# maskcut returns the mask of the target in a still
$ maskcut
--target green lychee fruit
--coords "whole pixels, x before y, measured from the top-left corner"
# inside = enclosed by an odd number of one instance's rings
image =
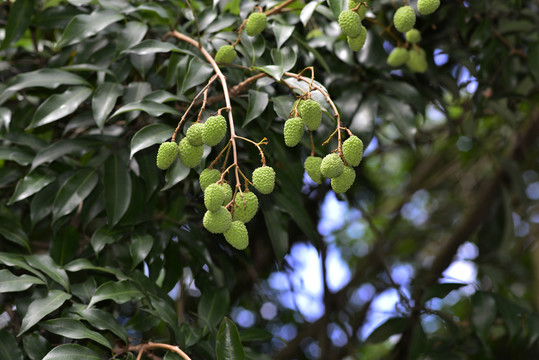
[[[317,130],[321,123],[321,116],[322,116],[320,104],[312,99],[309,99],[301,102],[299,108],[300,114],[304,124],[308,129],[312,131]]]
[[[416,16],[414,11],[411,6],[402,6],[395,12],[393,20],[396,29],[400,32],[404,33],[412,29],[415,24],[416,20]]]
[[[342,150],[344,159],[348,165],[353,167],[358,166],[361,161],[363,154],[363,145],[362,141],[355,135],[348,138],[342,145]]]
[[[424,49],[418,48],[420,49],[411,49],[408,51],[409,57],[406,64],[410,71],[419,73],[423,73],[427,70],[428,66],[426,59],[426,55]]]
[[[194,123],[187,129],[186,136],[186,137],[191,145],[195,146],[199,146],[203,145],[202,136],[203,131],[204,127],[204,124],[200,123]]]
[[[440,0],[418,0],[417,4],[417,8],[420,14],[425,15],[431,14],[432,13],[437,10],[440,5]]]
[[[321,173],[320,168],[322,162],[322,158],[320,157],[310,156],[308,157],[307,157],[304,163],[304,167],[306,171],[309,176],[315,183],[320,184],[323,182],[323,178]]]
[[[240,221],[233,221],[230,227],[224,234],[226,241],[235,248],[239,250],[244,250],[249,245],[248,233],[247,229],[244,223]]]
[[[229,229],[231,225],[232,221],[232,217],[229,211],[222,205],[216,212],[208,211],[207,210],[203,218],[203,226],[210,232],[216,234],[223,233]]]
[[[298,117],[288,119],[285,123],[284,128],[284,136],[285,144],[290,147],[294,147],[299,143],[304,132],[304,125],[302,119]]]
[[[203,143],[209,146],[214,146],[218,144],[223,138],[226,134],[227,128],[227,124],[225,118],[221,115],[216,115],[208,118],[204,124],[204,128],[202,134],[202,139]]]
[[[223,201],[223,205],[227,205],[232,199],[233,194],[231,186],[227,183],[223,183],[219,184],[222,188],[225,194],[225,196]]]
[[[353,168],[348,166],[345,166],[342,173],[338,177],[331,179],[331,186],[335,193],[343,193],[347,191],[353,184],[356,178],[356,174]]]
[[[191,145],[187,138],[183,138],[179,144],[179,158],[183,165],[189,168],[193,168],[199,164],[202,158],[204,150],[204,146],[195,146]]]
[[[245,30],[248,36],[254,36],[260,33],[265,29],[267,21],[267,18],[265,14],[260,12],[258,13],[254,13],[250,14],[247,20]]]
[[[359,15],[353,11],[347,10],[341,12],[338,18],[338,23],[341,29],[342,33],[350,37],[356,37],[360,35],[361,29],[361,19]]]
[[[208,211],[216,211],[222,206],[225,197],[225,193],[222,187],[216,183],[213,183],[208,186],[204,192],[204,203]]]
[[[412,29],[407,32],[406,31],[405,37],[407,41],[413,44],[417,43],[421,41],[421,33],[419,30],[415,29]]]
[[[252,176],[252,182],[254,186],[260,193],[264,194],[268,194],[272,192],[274,188],[275,184],[275,172],[273,168],[268,166],[262,166],[254,170]]]
[[[348,37],[347,36],[347,41],[350,47],[353,51],[358,51],[362,49],[366,41],[367,33],[366,29],[362,24],[361,29],[362,29],[360,35],[354,38]]]
[[[366,6],[362,5],[357,10],[358,15],[359,15],[361,20],[363,20],[365,17],[368,9]],[[348,3],[348,8],[349,10],[353,9],[358,6],[358,5],[360,2],[361,1],[351,0]],[[371,1],[367,1],[368,5],[370,2]]]
[[[158,150],[156,162],[157,167],[162,170],[168,169],[172,164],[176,158],[179,150],[178,145],[174,142],[165,142],[160,145]]]
[[[250,221],[255,215],[258,209],[259,202],[257,196],[252,192],[244,192],[242,197],[240,193],[237,194],[234,203],[233,220],[237,220],[246,223]]]
[[[219,49],[215,56],[215,60],[216,62],[225,63],[229,63],[233,62],[237,55],[236,51],[232,45],[224,45],[219,48]]]
[[[204,192],[209,185],[215,183],[220,179],[221,173],[216,169],[210,169],[206,168],[200,173],[199,177],[199,181],[201,189]]]
[[[409,57],[409,55],[408,51],[404,48],[397,47],[392,50],[387,59],[387,64],[390,66],[394,67],[398,67],[404,64],[405,64]]]
[[[340,156],[336,153],[332,153],[325,156],[322,160],[320,167],[321,174],[325,177],[331,179],[339,176],[343,172],[344,164]]]

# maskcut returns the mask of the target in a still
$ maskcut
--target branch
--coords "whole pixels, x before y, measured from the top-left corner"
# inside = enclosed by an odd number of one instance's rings
[[[149,350],[156,349],[164,349],[176,353],[181,356],[185,360],[191,360],[191,358],[177,346],[166,344],[160,343],[156,343],[148,342],[150,343],[135,345],[129,345],[127,349],[129,351],[138,352],[137,360],[141,359],[143,353]]]

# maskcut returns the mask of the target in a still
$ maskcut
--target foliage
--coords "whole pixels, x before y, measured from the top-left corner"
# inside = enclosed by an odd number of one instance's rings
[[[534,269],[539,268],[536,244],[539,193],[538,146],[539,15],[534,0],[443,1],[436,13],[416,18],[415,27],[422,32],[419,44],[411,44],[391,25],[397,8],[415,1],[372,1],[363,24],[368,35],[361,51],[352,51],[336,20],[349,5],[344,1],[261,1],[17,0],[0,4],[3,39],[0,46],[0,315],[0,356],[12,359],[108,359],[161,358],[221,359],[386,358],[531,358],[539,352],[539,303]],[[266,163],[276,171],[275,191],[258,195],[259,211],[247,225],[250,246],[240,252],[202,227],[205,206],[197,175],[215,160],[225,162],[226,150],[233,152],[232,170],[221,177],[232,184],[235,196],[245,190],[254,170]],[[335,149],[340,155],[342,136],[357,135],[367,150],[350,190],[337,198],[348,208],[345,219],[330,234],[317,231],[325,201],[333,195],[329,179],[318,185],[304,177],[303,163],[310,156],[324,157]],[[315,246],[322,260],[322,314],[312,320],[285,299],[288,282],[277,287],[269,280],[276,274],[292,274],[295,266],[290,249],[305,242]],[[185,135],[190,123],[222,112],[229,116],[227,139],[204,149],[200,165],[191,169],[176,160],[164,173],[155,166],[159,144]],[[310,97],[322,106],[322,122],[311,141],[307,131],[296,148],[286,147],[283,134],[285,119],[298,116],[299,96]],[[477,253],[467,261],[476,268],[476,280],[471,286],[444,278],[444,272],[466,246]],[[337,248],[351,273],[349,281],[338,289],[329,289],[328,252]],[[368,332],[378,295],[396,293],[398,302],[389,319]],[[266,28],[253,37],[234,33],[251,13],[263,11],[267,14]],[[421,62],[397,69],[387,66],[387,57],[396,47],[411,50]],[[218,67],[206,55],[233,43],[238,55]],[[249,311],[254,323],[242,327],[237,313]],[[272,317],[260,311],[267,303],[277,309]],[[408,279],[400,281],[395,273],[407,268]],[[228,88],[215,75],[219,69],[226,77]]]

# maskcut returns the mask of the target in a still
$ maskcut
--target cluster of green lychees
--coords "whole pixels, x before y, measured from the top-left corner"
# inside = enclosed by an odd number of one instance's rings
[[[348,10],[342,11],[338,18],[338,23],[343,34],[347,35],[347,41],[350,47],[354,51],[358,51],[362,49],[366,41],[367,34],[367,30],[361,23],[365,16],[368,9],[367,2],[363,2],[354,0],[349,0],[348,5]]]
[[[410,71],[415,72],[422,73],[426,71],[428,66],[425,51],[417,45],[421,40],[421,34],[419,30],[413,28],[416,21],[416,14],[412,7],[407,5],[401,7],[395,12],[393,20],[395,27],[399,32],[404,33],[407,41],[413,46],[408,50],[403,47],[398,47],[394,48],[388,57],[387,64],[393,67],[399,67],[406,64]],[[440,5],[440,0],[418,0],[417,5],[418,12],[423,15],[427,15],[432,13],[437,10]]]

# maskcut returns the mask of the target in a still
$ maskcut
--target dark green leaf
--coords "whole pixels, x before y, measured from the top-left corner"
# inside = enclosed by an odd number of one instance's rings
[[[106,10],[104,11],[96,11],[89,15],[78,15],[72,19],[65,29],[59,42],[57,47],[62,47],[68,45],[73,44],[90,37],[101,31],[111,24],[121,20],[124,18],[121,14],[111,11]]]
[[[46,356],[43,360],[71,360],[75,359],[94,360],[101,360],[101,357],[92,350],[86,347],[76,344],[63,344],[51,350]]]
[[[528,66],[535,79],[535,81],[539,81],[539,70],[537,64],[539,64],[539,41],[533,43],[529,45],[528,62]]]
[[[393,98],[390,98],[384,95],[377,96],[381,107],[385,110],[387,119],[388,121],[392,121],[403,136],[408,142],[413,143],[416,130],[414,119],[414,115],[409,105]]]
[[[33,158],[32,154],[27,151],[17,147],[13,146],[2,146],[0,149],[0,160],[5,160],[14,161],[19,164],[23,166],[27,165],[31,162]]]
[[[493,294],[496,303],[496,307],[501,316],[508,331],[510,339],[514,339],[515,335],[519,332],[520,326],[520,319],[523,313],[525,312],[523,308],[502,296],[498,294]]]
[[[286,229],[283,225],[281,219],[282,217],[279,211],[269,204],[270,207],[265,206],[263,210],[264,219],[266,224],[267,229],[271,240],[276,260],[280,264],[288,252],[289,244],[289,240],[288,233]]]
[[[19,245],[30,251],[30,245],[28,237],[25,231],[21,227],[20,223],[17,221],[13,221],[4,217],[0,217],[0,238],[3,238]]]
[[[66,264],[67,262],[72,260],[75,255],[78,248],[78,237],[79,235],[77,229],[73,226],[66,226],[59,231],[52,239],[51,243],[50,252],[51,257],[53,258],[55,262],[62,266]]]
[[[229,318],[224,318],[219,328],[218,334],[217,334],[215,351],[217,360],[241,360],[245,359],[245,355],[238,331],[234,323]]]
[[[131,141],[131,149],[130,158],[139,151],[144,149],[155,144],[159,144],[171,138],[174,130],[171,126],[164,124],[158,123],[149,125],[139,130],[133,137]]]
[[[449,293],[462,287],[467,285],[460,283],[440,283],[428,288],[427,288],[422,297],[421,302],[423,305],[427,301],[433,298],[438,298],[442,299],[446,297]]]
[[[269,341],[273,338],[273,334],[270,332],[264,329],[258,328],[251,328],[243,330],[240,333],[240,337],[242,342],[257,341]]]
[[[80,320],[69,318],[57,318],[46,321],[40,324],[45,330],[64,337],[74,339],[90,339],[112,350],[112,346],[108,340],[100,334],[87,328]]]
[[[491,295],[483,291],[479,291],[474,293],[471,299],[471,303],[472,307],[471,312],[471,319],[472,323],[476,329],[479,336],[484,340],[486,340],[490,328],[496,316],[496,303],[494,299]]]
[[[20,349],[17,344],[16,338],[7,331],[5,330],[0,330],[0,358],[4,360],[23,360],[23,355]]]
[[[190,171],[190,168],[185,167],[180,161],[176,160],[167,171],[165,178],[165,186],[160,190],[164,191],[172,187],[187,177]]]
[[[102,145],[102,143],[96,139],[81,138],[77,139],[64,139],[52,144],[38,153],[32,162],[32,170],[43,164],[51,162],[56,160],[64,155],[73,154],[89,150],[93,147]]]
[[[109,157],[105,163],[105,168],[103,181],[105,192],[105,202],[107,213],[111,226],[115,226],[120,220],[128,209],[131,198],[131,178],[129,169],[119,156],[115,154]]]
[[[13,3],[9,12],[9,15],[5,29],[5,36],[0,49],[6,49],[8,46],[22,37],[30,24],[34,10],[35,0],[21,0]]]
[[[10,253],[0,252],[0,263],[1,263],[7,266],[16,267],[27,271],[35,275],[46,283],[46,277],[39,271],[30,266],[25,262],[23,257],[15,254]]]
[[[103,225],[93,233],[91,240],[91,245],[97,255],[106,245],[114,243],[119,240],[121,236],[117,232],[113,230],[107,225]]]
[[[144,260],[151,250],[154,242],[154,238],[146,233],[136,233],[131,236],[131,240],[129,250],[130,248],[130,252],[132,259],[132,265],[131,269],[133,270],[138,264]]]
[[[62,186],[59,190],[54,200],[53,207],[53,222],[73,211],[90,193],[96,185],[98,181],[98,176],[95,169],[84,168],[75,172]]]
[[[222,289],[206,291],[202,296],[198,304],[198,308],[199,322],[202,327],[207,328],[207,327],[212,328],[216,327],[221,321],[227,312],[229,305],[229,294],[227,289],[222,288]]]
[[[264,92],[261,92],[253,90],[249,90],[248,101],[248,106],[246,116],[244,121],[243,126],[245,126],[250,122],[262,114],[266,108],[268,104],[269,100],[268,94]]]
[[[213,68],[204,61],[197,58],[193,58],[189,63],[188,67],[182,79],[178,79],[178,94],[182,95],[189,89],[193,87],[203,83],[208,80],[213,73]]]
[[[71,272],[76,272],[86,270],[92,270],[112,274],[116,276],[120,281],[128,278],[118,269],[110,267],[103,267],[97,266],[93,264],[87,259],[80,258],[72,261],[64,267],[65,270]]]
[[[46,355],[49,351],[51,347],[48,341],[41,335],[36,332],[28,334],[23,337],[23,346],[25,352],[31,360],[42,360]]]
[[[94,327],[100,330],[106,330],[110,331],[120,338],[124,343],[128,344],[128,336],[127,332],[124,327],[119,324],[109,313],[103,310],[93,308],[91,309],[85,309],[80,311],[79,314],[90,324]]]
[[[46,297],[41,299],[34,300],[29,306],[26,314],[22,320],[22,323],[20,331],[18,335],[19,336],[25,332],[38,322],[43,318],[63,305],[63,303],[71,298],[71,295],[61,291],[57,290],[50,290]]]
[[[146,100],[138,101],[123,106],[111,115],[110,118],[114,117],[120,114],[133,111],[143,111],[154,117],[158,117],[165,113],[175,115],[179,115],[179,112],[173,108],[167,105],[158,103],[152,101]]]
[[[35,171],[28,174],[18,182],[14,192],[8,203],[8,205],[27,198],[38,192],[43,188],[55,180],[55,177],[38,171]]]
[[[50,256],[42,254],[25,255],[25,259],[28,264],[33,267],[40,270],[53,280],[64,287],[65,290],[69,291],[69,279],[65,271],[58,266]]]
[[[147,32],[148,28],[146,24],[140,22],[134,21],[130,21],[125,24],[125,27],[119,35],[117,45],[116,52],[119,53],[141,42]]]
[[[408,326],[410,320],[407,318],[399,317],[395,317],[389,319],[381,325],[374,330],[369,336],[366,341],[372,343],[377,343],[382,342],[386,340],[393,335],[398,334],[404,331]]]
[[[123,89],[120,84],[109,82],[103,82],[97,89],[92,99],[92,107],[94,119],[98,127],[102,129],[108,116],[112,110],[115,104],[118,97],[123,94]]]
[[[21,292],[26,290],[30,288],[31,286],[36,284],[43,285],[44,283],[42,280],[36,277],[24,274],[20,276],[16,276],[9,271],[4,269],[5,270],[0,270],[0,293],[15,292]]]
[[[106,300],[112,300],[119,304],[121,304],[134,299],[140,299],[143,295],[137,288],[134,284],[128,281],[122,281],[118,282],[110,281],[100,286],[96,291],[90,302],[89,307],[91,307],[97,303]]]
[[[142,55],[161,53],[176,52],[194,56],[192,52],[186,50],[180,49],[171,43],[159,41],[160,40],[145,40],[134,46],[128,49],[123,51],[123,53],[128,53]]]
[[[30,215],[31,221],[33,226],[52,212],[52,205],[58,189],[58,182],[54,182],[49,185],[36,194],[32,199],[30,206]]]

